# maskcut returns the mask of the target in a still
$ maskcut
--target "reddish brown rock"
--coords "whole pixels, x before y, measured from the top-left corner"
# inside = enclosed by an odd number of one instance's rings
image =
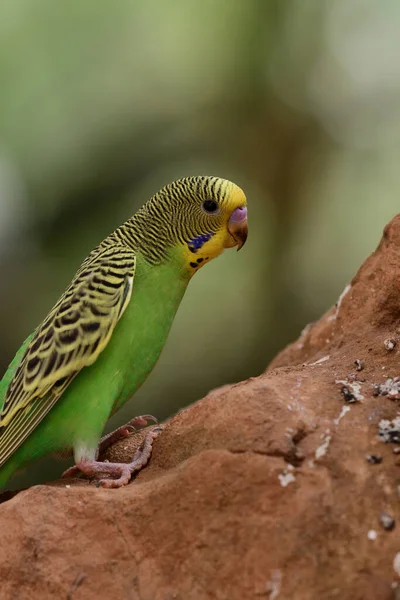
[[[266,374],[216,391],[170,420],[161,436],[156,440],[152,460],[131,485],[119,490],[102,490],[82,481],[58,482],[54,485],[32,487],[0,506],[0,599],[65,598],[73,599],[114,598],[138,600],[242,600],[262,598],[269,600],[396,600],[400,589],[400,557],[399,514],[400,454],[393,454],[394,444],[385,444],[377,437],[380,420],[393,420],[400,409],[399,401],[386,396],[374,396],[374,386],[400,374],[399,342],[389,351],[384,340],[400,338],[400,216],[387,226],[381,245],[359,270],[337,308],[331,310],[274,360]],[[108,457],[128,459],[134,452],[137,437],[114,445]],[[385,530],[392,516],[397,524]]]

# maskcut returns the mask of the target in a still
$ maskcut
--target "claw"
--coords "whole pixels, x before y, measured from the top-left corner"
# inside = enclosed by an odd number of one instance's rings
[[[147,425],[147,421],[152,421],[156,424],[158,424],[158,422],[157,418],[151,415],[142,415],[137,417],[136,417],[127,423],[126,425],[131,426],[133,426],[136,430],[136,427],[146,427]]]

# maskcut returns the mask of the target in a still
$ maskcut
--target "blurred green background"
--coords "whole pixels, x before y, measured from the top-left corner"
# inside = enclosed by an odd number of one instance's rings
[[[375,248],[384,225],[398,210],[400,136],[400,3],[396,0],[226,0],[114,0],[68,0],[3,0],[0,7],[0,326],[0,369],[3,373],[23,339],[36,327],[65,288],[81,261],[94,246],[169,180],[191,174],[214,174],[234,180],[247,192],[249,207],[249,239],[242,253],[227,252],[194,278],[177,317],[170,338],[153,375],[128,406],[113,419],[113,427],[144,411],[163,419],[207,393],[213,387],[259,374],[278,350],[297,336],[305,324],[318,318],[336,299],[363,259]],[[46,462],[36,467],[31,478],[43,480],[61,472],[65,465]]]

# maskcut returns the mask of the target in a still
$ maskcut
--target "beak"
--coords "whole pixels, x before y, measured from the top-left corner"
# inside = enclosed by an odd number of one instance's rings
[[[248,233],[247,213],[247,209],[244,205],[234,210],[228,222],[228,231],[235,241],[238,247],[238,251],[242,248],[246,241]]]

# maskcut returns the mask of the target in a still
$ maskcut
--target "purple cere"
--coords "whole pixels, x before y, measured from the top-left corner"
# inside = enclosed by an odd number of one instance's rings
[[[239,223],[243,221],[247,218],[247,208],[246,206],[242,206],[235,209],[232,214],[229,221]]]

